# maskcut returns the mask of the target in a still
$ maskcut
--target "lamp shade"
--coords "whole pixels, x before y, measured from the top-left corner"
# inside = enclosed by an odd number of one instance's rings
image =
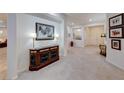
[[[57,34],[55,34],[55,38],[59,38],[59,35]]]
[[[102,32],[101,37],[106,37],[106,35],[107,34],[103,33]]]
[[[36,38],[36,33],[32,33],[32,38]]]
[[[0,29],[0,36],[3,32],[2,29],[1,31]]]

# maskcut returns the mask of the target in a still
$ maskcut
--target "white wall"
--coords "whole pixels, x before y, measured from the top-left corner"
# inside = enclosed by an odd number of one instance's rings
[[[16,43],[16,39],[17,41],[16,36],[16,14],[8,14],[8,20],[7,29],[8,33],[7,31],[8,35],[7,50],[7,72],[8,70],[7,78],[9,79],[13,79],[17,78],[17,53],[16,48],[17,50],[16,46],[17,48]]]
[[[110,63],[113,64],[118,67],[122,69],[124,69],[124,39],[121,39],[121,47],[122,47],[121,51],[117,50],[111,48],[111,38],[109,38],[109,24],[108,26],[109,18],[118,14],[113,13],[110,13],[108,14],[107,15],[107,56],[106,60]]]
[[[72,32],[72,28],[69,26],[67,26],[67,41],[68,51],[70,47],[70,42],[73,41]]]
[[[31,44],[33,44],[32,41],[31,33],[35,32],[35,23],[37,22],[51,25],[55,26],[55,33],[59,34],[59,36],[60,36],[58,40],[49,40],[39,41],[35,41],[35,47],[42,47],[46,46],[59,44],[60,46],[60,55],[62,55],[62,51],[63,52],[61,48],[63,47],[61,43],[60,45],[62,38],[63,38],[61,34],[62,34],[61,29],[61,24],[56,22],[50,21],[42,18],[36,17],[30,15],[24,14],[16,14],[17,22],[17,56],[18,68],[18,72],[21,72],[25,70],[28,70],[29,66],[29,49],[31,49],[33,45]]]
[[[68,49],[70,46],[70,42],[73,41],[74,45],[74,47],[84,47],[84,28],[82,27],[72,27],[68,26],[68,34],[67,32],[68,36],[68,39],[67,37],[68,43]],[[80,33],[82,40],[75,40],[73,36],[73,33],[78,29],[80,29]],[[70,34],[70,38],[69,36]]]
[[[77,29],[80,29],[79,35],[80,34],[82,39],[80,40],[75,40],[73,36],[74,46],[75,47],[84,47],[84,28],[82,27]],[[73,32],[74,34],[74,29]],[[75,29],[75,31],[76,31],[76,30]]]

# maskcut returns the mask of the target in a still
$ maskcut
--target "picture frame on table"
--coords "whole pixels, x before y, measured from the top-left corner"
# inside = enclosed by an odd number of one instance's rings
[[[54,40],[54,28],[55,30],[54,26],[46,24],[38,23],[36,23],[36,40]]]
[[[112,39],[111,42],[111,47],[112,49],[121,50],[121,40]]]
[[[123,13],[118,15],[117,15],[113,17],[109,18],[109,25],[110,29],[111,27],[120,26],[124,25],[124,19],[123,21],[124,17],[124,14]]]
[[[115,28],[109,29],[109,38],[124,38],[124,27],[119,27]]]

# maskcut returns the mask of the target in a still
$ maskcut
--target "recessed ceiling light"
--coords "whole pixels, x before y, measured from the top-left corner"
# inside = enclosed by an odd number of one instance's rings
[[[92,19],[89,19],[89,22],[92,22]]]
[[[74,25],[73,21],[72,23],[70,23],[71,26],[75,26]]]
[[[3,32],[2,29],[1,31],[0,29],[0,36]]]
[[[78,32],[82,31],[80,30],[82,29],[77,29]]]
[[[72,24],[73,25],[74,25],[73,21]]]
[[[50,15],[55,16],[56,16],[56,13],[49,13]]]

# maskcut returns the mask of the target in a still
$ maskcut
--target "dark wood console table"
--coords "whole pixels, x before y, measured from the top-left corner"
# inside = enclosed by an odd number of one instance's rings
[[[30,49],[30,63],[29,70],[32,71],[36,71],[54,62],[58,60],[59,60],[59,46],[50,46],[52,47],[47,47],[39,49]]]

